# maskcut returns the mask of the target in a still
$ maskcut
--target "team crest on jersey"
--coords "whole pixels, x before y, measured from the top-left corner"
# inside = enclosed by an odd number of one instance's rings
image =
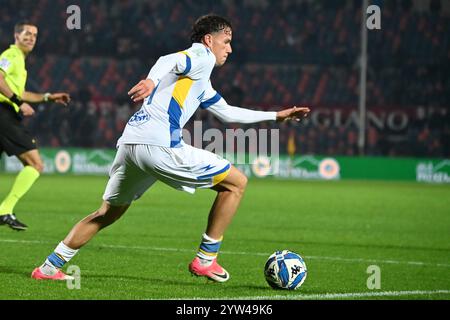
[[[0,60],[0,68],[4,70],[5,71],[7,71],[9,68],[11,64],[8,60],[9,59],[3,58],[1,59]]]
[[[129,125],[134,126],[138,126],[150,120],[150,115],[144,110],[142,109],[138,111],[132,116],[128,122]]]

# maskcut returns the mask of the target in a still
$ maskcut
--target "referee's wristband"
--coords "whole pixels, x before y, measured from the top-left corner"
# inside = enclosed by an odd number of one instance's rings
[[[21,99],[20,101],[20,98],[14,93],[13,92],[13,96],[9,98],[10,101],[14,103],[18,106],[19,106],[23,103]]]

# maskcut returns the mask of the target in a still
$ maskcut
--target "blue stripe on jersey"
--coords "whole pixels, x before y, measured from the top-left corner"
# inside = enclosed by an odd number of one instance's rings
[[[200,104],[200,108],[205,109],[209,107],[219,101],[222,97],[220,94],[216,93],[217,94],[213,97],[205,101]]]
[[[182,111],[179,105],[173,97],[172,97],[170,102],[168,111],[170,127],[170,146],[171,148],[176,147],[180,144],[181,140],[181,133],[180,120],[182,113]]]
[[[154,89],[149,98],[147,102],[147,105],[150,105],[152,101],[153,97],[157,90],[161,82],[160,82]]]
[[[186,57],[186,67],[184,71],[181,75],[186,75],[191,69],[191,58],[186,54],[185,53]]]
[[[230,164],[226,164],[228,165],[226,166],[222,169],[216,172],[209,174],[197,177],[197,180],[203,180],[208,179],[214,176],[222,173],[226,171],[230,168]]]
[[[201,104],[201,101],[203,98],[205,94],[205,91],[203,91],[197,98]]]

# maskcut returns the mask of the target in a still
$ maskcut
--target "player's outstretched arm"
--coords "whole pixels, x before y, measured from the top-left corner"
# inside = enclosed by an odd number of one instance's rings
[[[309,115],[310,109],[307,107],[299,107],[295,106],[290,108],[282,110],[277,112],[276,117],[276,121],[280,122],[290,120],[300,121],[303,118],[307,117],[308,113]]]
[[[272,111],[260,111],[228,105],[224,99],[222,97],[210,105],[207,102],[203,104],[203,108],[209,111],[223,122],[228,123],[254,123],[264,121],[276,121],[280,122],[292,119],[298,121],[307,116],[310,111],[309,107],[298,107],[296,106],[276,112]]]

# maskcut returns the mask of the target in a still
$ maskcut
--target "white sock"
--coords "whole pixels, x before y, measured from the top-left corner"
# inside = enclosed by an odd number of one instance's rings
[[[72,249],[67,246],[61,241],[55,249],[54,252],[63,258],[66,262],[67,263],[68,262],[76,255],[79,250],[77,249]]]
[[[45,262],[41,265],[40,270],[43,273],[49,275],[53,275],[68,262],[73,258],[78,251],[70,248],[62,242],[60,242],[53,252],[47,258]]]
[[[201,258],[199,258],[199,261],[202,266],[209,266],[213,263],[214,259],[212,260],[208,260]]]
[[[218,240],[210,237],[205,233],[202,236],[202,241],[198,252],[197,255],[199,257],[200,263],[201,265],[206,266],[210,266],[216,258],[218,253],[219,248],[223,237],[220,237],[222,238]],[[207,249],[212,245],[217,245],[216,251],[215,254],[209,250]],[[209,251],[211,253],[207,254],[206,255],[205,251]]]
[[[54,266],[51,263],[47,258],[44,263],[40,266],[40,271],[44,274],[51,276],[55,274],[56,274],[59,269]]]

